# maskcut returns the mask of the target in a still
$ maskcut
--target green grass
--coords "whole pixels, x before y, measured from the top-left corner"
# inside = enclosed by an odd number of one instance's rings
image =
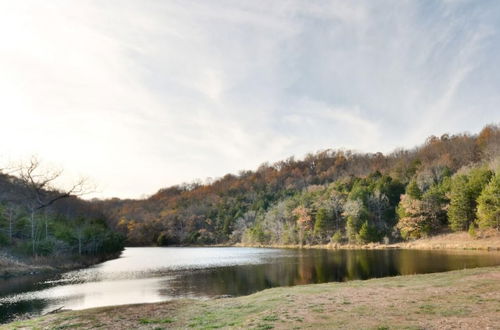
[[[173,323],[174,321],[174,320],[170,318],[158,319],[154,319],[142,318],[138,320],[140,324],[164,324]]]
[[[436,310],[435,312],[436,307],[433,305],[427,304],[423,304],[425,305],[421,305],[417,308],[419,308],[419,312],[418,310],[417,313],[428,314],[436,314]]]
[[[77,328],[81,327],[85,325],[84,323],[75,323],[73,324],[69,324],[65,325],[57,326],[51,329],[55,330],[59,330],[68,329]]]
[[[264,317],[261,319],[264,321],[276,321],[280,319],[275,315],[269,315]]]

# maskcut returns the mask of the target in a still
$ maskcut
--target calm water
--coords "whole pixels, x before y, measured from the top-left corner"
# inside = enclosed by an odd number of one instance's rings
[[[208,298],[220,295],[245,295],[270,287],[360,279],[408,274],[437,272],[485,266],[500,265],[500,252],[479,253],[403,250],[310,250],[243,248],[126,248],[120,258],[85,269],[56,275],[0,280],[0,323],[19,317],[43,314],[61,307],[68,309],[80,309],[111,305],[165,301],[182,297]]]

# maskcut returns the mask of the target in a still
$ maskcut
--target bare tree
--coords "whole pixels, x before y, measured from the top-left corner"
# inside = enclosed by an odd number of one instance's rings
[[[7,205],[6,210],[6,214],[8,221],[8,231],[9,243],[12,244],[13,233],[13,229],[14,211],[14,206],[12,205]]]
[[[390,208],[390,205],[388,197],[378,189],[376,189],[373,194],[370,195],[368,199],[368,205],[372,212],[373,213],[375,222],[378,228],[386,230],[388,226],[384,219],[385,212]]]
[[[58,201],[73,196],[79,196],[91,192],[86,179],[81,178],[65,189],[59,188],[55,186],[56,182],[61,176],[63,172],[62,170],[51,170],[43,168],[40,161],[36,157],[32,157],[29,161],[18,166],[16,175],[20,181],[24,188],[23,193],[26,204],[30,215],[31,233],[33,255],[36,256],[36,213],[41,210],[46,208]],[[47,235],[47,227],[46,229],[46,237]]]
[[[342,194],[335,191],[334,191],[327,202],[327,206],[331,213],[333,217],[335,224],[335,229],[336,231],[340,230],[341,224],[344,219],[343,214],[344,210],[345,198]]]

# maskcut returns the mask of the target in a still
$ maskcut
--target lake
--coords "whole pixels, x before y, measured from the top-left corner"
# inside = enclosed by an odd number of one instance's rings
[[[156,302],[182,298],[204,299],[224,295],[245,295],[271,287],[363,279],[400,275],[439,272],[459,269],[500,265],[500,252],[490,252],[399,250],[341,250],[244,248],[230,247],[183,247],[159,248],[126,248],[119,258],[84,269],[58,274],[14,278],[0,281],[0,324],[17,318],[43,314],[61,307],[65,309],[81,309],[112,305]]]

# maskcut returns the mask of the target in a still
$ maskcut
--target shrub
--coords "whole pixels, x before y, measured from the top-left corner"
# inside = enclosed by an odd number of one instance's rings
[[[371,225],[366,221],[365,221],[361,227],[361,228],[358,234],[359,241],[366,243],[379,241],[379,236],[377,231],[375,227]]]
[[[473,223],[472,222],[469,226],[468,232],[469,234],[472,238],[476,238],[477,235],[476,234],[475,227]]]
[[[332,242],[337,243],[341,243],[343,240],[343,236],[341,231],[339,230],[338,230],[332,235],[331,240]]]

